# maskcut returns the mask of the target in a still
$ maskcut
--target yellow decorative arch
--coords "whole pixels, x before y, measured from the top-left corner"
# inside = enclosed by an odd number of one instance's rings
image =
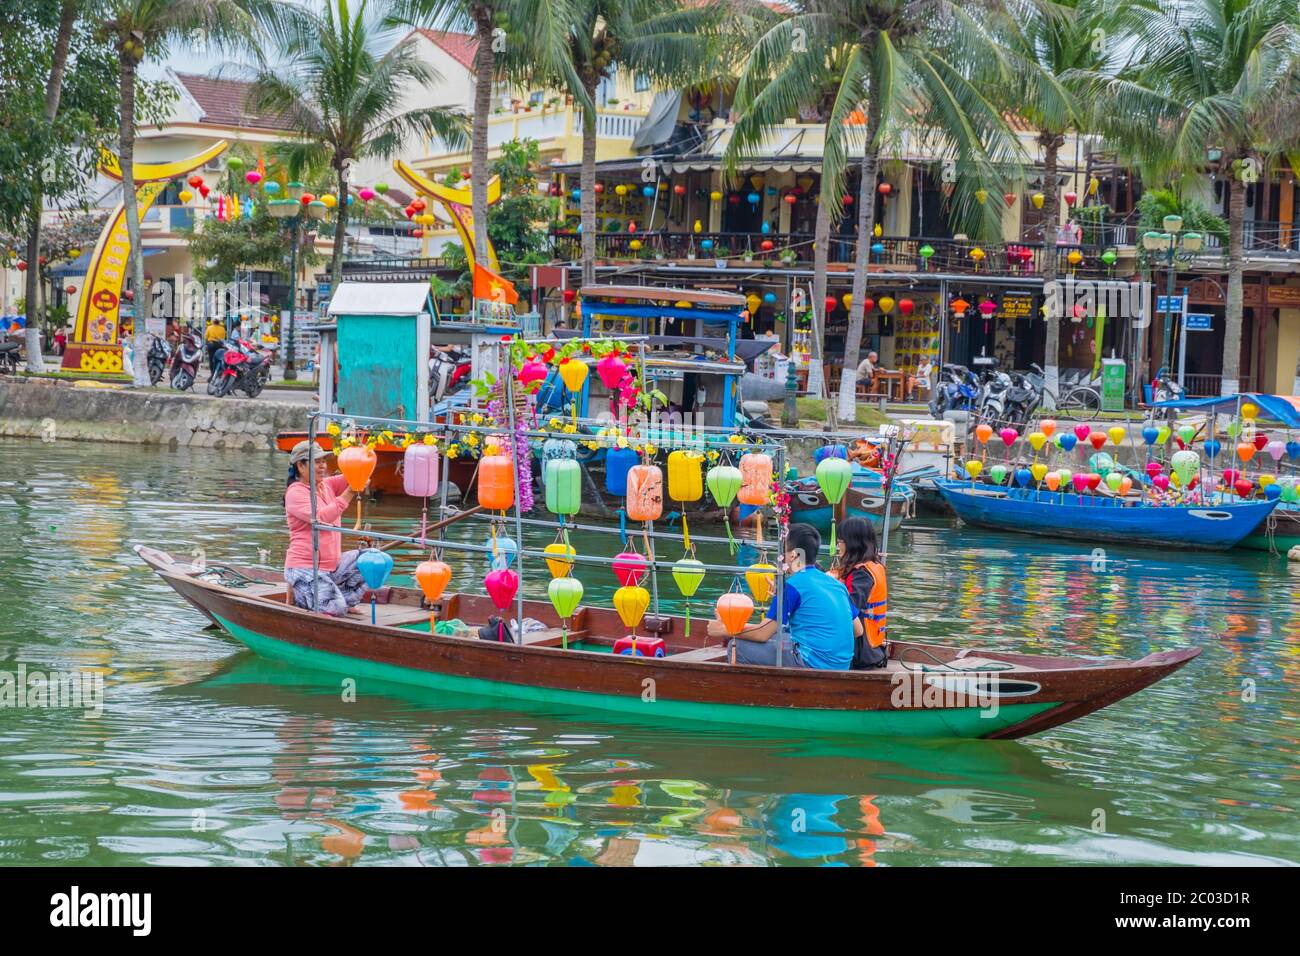
[[[472,208],[472,195],[469,189],[453,189],[437,183],[419,173],[401,160],[395,160],[394,170],[413,188],[419,193],[429,196],[443,207],[459,235],[466,254],[469,270],[472,274],[475,261],[474,224]],[[489,179],[487,190],[487,201],[489,206],[500,200],[501,188],[499,177]],[[487,248],[488,262],[485,267],[494,272],[499,272],[500,268],[494,248],[488,239]]]
[[[123,370],[120,336],[120,302],[127,275],[130,248],[125,219],[124,203],[119,203],[110,215],[96,243],[82,288],[75,323],[62,363],[64,370],[92,372],[119,372]],[[229,147],[224,139],[186,159],[164,163],[135,163],[134,182],[141,219],[169,182],[207,164]],[[104,176],[122,181],[120,159],[108,149],[101,148],[98,169]],[[145,304],[141,295],[140,310]]]

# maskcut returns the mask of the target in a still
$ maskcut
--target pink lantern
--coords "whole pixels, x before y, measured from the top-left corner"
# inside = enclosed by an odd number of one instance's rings
[[[597,363],[597,371],[603,385],[608,389],[613,389],[620,384],[627,373],[627,367],[625,363],[617,354],[611,353]]]
[[[1071,476],[1072,483],[1076,492],[1081,493],[1087,489],[1089,477],[1087,473],[1076,473]]]
[[[245,175],[246,181],[251,185],[257,185],[263,178],[263,174],[256,170],[250,170]]]
[[[999,436],[1004,444],[1009,447],[1014,444],[1018,437],[1018,433],[1015,429],[1007,427],[1003,429],[999,432]]]
[[[617,579],[622,587],[635,587],[647,571],[647,563],[641,555],[632,551],[627,551],[614,556],[612,566]]]
[[[1241,474],[1239,471],[1232,469],[1226,469],[1222,475],[1225,485],[1232,485],[1241,478]]]
[[[1269,441],[1263,450],[1276,462],[1279,462],[1285,452],[1285,446],[1283,442],[1276,440]]]
[[[509,569],[497,569],[488,573],[484,580],[485,587],[493,603],[499,610],[504,611],[508,608],[517,593],[519,582],[518,574]]]
[[[1079,443],[1087,441],[1092,430],[1090,426],[1085,424],[1081,424],[1076,426],[1073,431]]]
[[[427,497],[437,493],[439,486],[439,457],[435,446],[417,442],[405,448],[403,459],[403,490],[406,495],[416,497]]]
[[[1161,464],[1156,461],[1149,461],[1144,468],[1149,477],[1153,477],[1160,474],[1163,469]]]
[[[374,199],[377,194],[371,187],[364,187],[359,190],[358,195],[363,202],[368,202]]]
[[[991,317],[997,308],[996,304],[990,299],[985,299],[979,303],[978,309],[983,316],[987,319]]]
[[[1153,485],[1162,492],[1167,490],[1171,481],[1167,475],[1160,474],[1155,476],[1152,480]]]
[[[546,365],[537,359],[531,359],[520,368],[517,374],[519,381],[527,388],[546,379],[548,373]]]

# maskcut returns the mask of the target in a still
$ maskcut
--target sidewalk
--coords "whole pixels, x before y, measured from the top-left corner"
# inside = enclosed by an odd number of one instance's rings
[[[307,406],[317,405],[317,387],[312,383],[312,372],[298,369],[298,380],[290,383],[284,382],[282,366],[274,365],[270,382],[258,397],[259,400]],[[206,363],[199,371],[198,380],[190,391],[182,393],[167,386],[166,373],[158,386],[136,389],[123,382],[123,387],[145,393],[177,396],[182,394],[209,400],[218,400],[207,394],[206,387],[209,373]],[[46,354],[43,358],[47,372],[58,371],[61,367],[61,357]],[[240,391],[226,397],[235,400],[247,400],[246,396]]]

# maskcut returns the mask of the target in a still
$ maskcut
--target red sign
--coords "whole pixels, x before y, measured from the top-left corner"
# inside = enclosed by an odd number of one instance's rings
[[[118,305],[118,298],[114,293],[107,289],[100,289],[94,296],[91,301],[94,306],[102,311],[110,311]]]

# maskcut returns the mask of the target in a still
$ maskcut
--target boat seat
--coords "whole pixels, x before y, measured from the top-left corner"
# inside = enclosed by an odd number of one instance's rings
[[[711,662],[725,659],[727,655],[727,649],[725,645],[716,645],[668,655],[665,660],[692,662]]]
[[[411,605],[397,604],[377,604],[376,609],[376,624],[395,627],[419,623],[427,623],[430,619],[430,612]],[[357,607],[366,621],[370,620],[370,611],[369,602],[362,601]]]
[[[551,628],[544,630],[532,631],[524,634],[523,642],[524,646],[561,646],[564,640],[564,631],[560,628]],[[569,630],[568,635],[569,642],[580,640],[589,632],[585,630]]]

